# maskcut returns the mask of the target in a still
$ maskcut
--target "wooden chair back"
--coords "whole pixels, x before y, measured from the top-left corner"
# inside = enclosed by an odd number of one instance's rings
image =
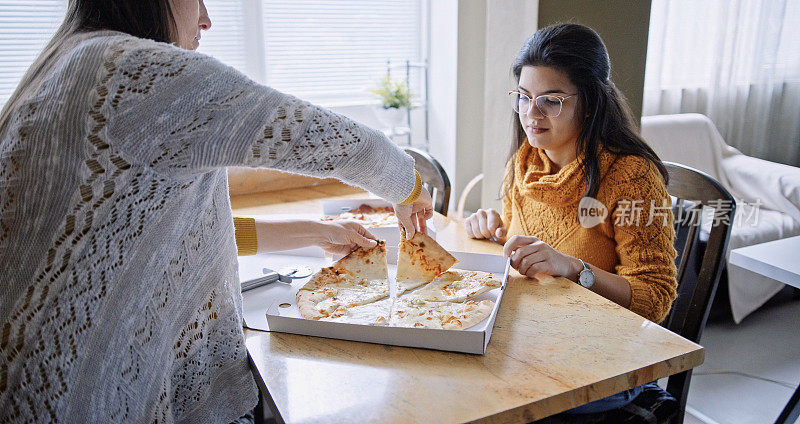
[[[706,323],[724,264],[726,251],[731,231],[736,206],[734,198],[720,183],[707,174],[692,168],[676,163],[664,162],[669,174],[668,193],[677,199],[674,207],[676,236],[674,245],[679,254],[676,259],[678,288],[678,296],[673,305],[670,313],[662,325],[674,332],[698,344]],[[691,370],[668,377],[667,390],[679,401],[680,411],[672,423],[682,424],[691,376]],[[703,207],[713,209],[712,225],[705,250],[701,252],[698,241]]]

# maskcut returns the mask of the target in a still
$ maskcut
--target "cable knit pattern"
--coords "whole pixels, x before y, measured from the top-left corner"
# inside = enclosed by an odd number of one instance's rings
[[[664,206],[669,204],[669,197],[659,171],[649,161],[635,156],[619,156],[603,151],[599,157],[602,178],[597,198],[608,210],[608,216],[601,224],[586,229],[578,220],[578,207],[587,187],[577,159],[556,172],[555,166],[543,151],[525,143],[517,153],[514,169],[506,170],[514,173],[514,184],[504,198],[503,220],[511,235],[521,234],[535,236],[559,251],[626,278],[632,289],[631,310],[657,323],[663,320],[676,296],[674,233],[671,211]],[[657,208],[651,210],[651,201]]]
[[[0,422],[155,422],[231,422],[255,406],[257,392],[249,370],[243,335],[235,239],[224,166],[232,165],[262,166],[321,177],[338,177],[397,203],[405,200],[414,188],[413,160],[378,132],[295,98],[257,84],[231,68],[201,54],[113,32],[74,35],[63,42],[55,65],[27,96],[14,104],[10,119],[0,131],[0,379]]]

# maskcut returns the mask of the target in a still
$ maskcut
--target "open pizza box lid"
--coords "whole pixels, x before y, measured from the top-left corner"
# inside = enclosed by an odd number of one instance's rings
[[[323,201],[322,203],[324,216],[330,218],[338,215],[344,212],[357,209],[362,205],[367,205],[373,208],[392,207],[391,203],[381,199],[371,198],[365,198],[361,199],[343,199]],[[399,244],[401,238],[398,224],[384,226],[377,226],[364,225],[364,227],[379,239],[386,241],[387,246],[395,246]],[[428,235],[435,239],[436,237],[433,219],[427,220]]]
[[[296,293],[311,277],[295,280],[290,284],[276,283],[248,291],[243,294],[243,312],[246,327],[254,329],[390,345],[425,348],[479,354],[485,353],[506,284],[510,265],[508,260],[501,256],[462,252],[449,252],[460,261],[452,268],[490,272],[502,282],[502,286],[482,294],[476,300],[489,299],[495,301],[490,315],[479,323],[465,330],[450,330],[418,328],[374,326],[320,321],[303,319],[296,304]],[[287,266],[307,266],[316,272],[323,267],[331,265],[331,261],[323,256],[304,256],[273,254],[239,257],[240,278],[244,281],[259,276],[262,268],[278,269]],[[396,271],[397,247],[386,247],[390,280],[394,279]]]

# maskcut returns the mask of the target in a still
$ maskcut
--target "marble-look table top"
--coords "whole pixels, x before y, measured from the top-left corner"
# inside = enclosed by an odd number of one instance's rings
[[[246,341],[260,388],[267,392],[279,422],[296,423],[363,423],[528,422],[700,365],[704,358],[703,348],[563,278],[528,279],[512,271],[485,355],[477,355],[398,347],[288,334],[245,330]],[[323,198],[358,198],[363,192],[336,184],[326,187],[289,190],[231,199],[234,212],[242,214],[268,214],[317,208]],[[436,239],[448,249],[501,254],[501,246],[490,242],[467,239],[460,221],[436,215]]]

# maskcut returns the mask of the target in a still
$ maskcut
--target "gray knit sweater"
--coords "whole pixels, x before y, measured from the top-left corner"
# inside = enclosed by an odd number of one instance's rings
[[[208,56],[110,31],[72,36],[57,62],[33,91],[13,105],[11,118],[0,131],[0,417],[0,422],[84,423],[95,422],[191,422],[228,423],[255,406],[257,392],[249,370],[242,329],[241,302],[233,227],[225,167],[234,165],[271,168],[315,176],[336,177],[398,203],[413,191],[413,160],[379,133],[348,119],[256,83]]]

